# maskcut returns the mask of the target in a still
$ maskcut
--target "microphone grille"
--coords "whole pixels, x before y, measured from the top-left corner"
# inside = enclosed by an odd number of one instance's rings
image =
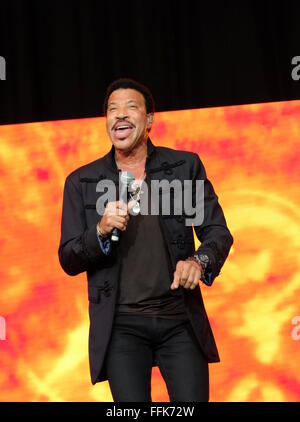
[[[121,183],[129,187],[131,183],[135,180],[133,173],[129,172],[121,172],[120,179]]]

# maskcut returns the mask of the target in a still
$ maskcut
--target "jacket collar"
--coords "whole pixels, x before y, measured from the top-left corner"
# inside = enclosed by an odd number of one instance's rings
[[[117,173],[119,171],[116,164],[115,159],[115,148],[112,144],[112,146],[109,152],[103,157],[105,165],[111,170]],[[150,161],[153,157],[154,156],[157,149],[150,139],[148,136],[147,143],[147,150],[146,167]]]

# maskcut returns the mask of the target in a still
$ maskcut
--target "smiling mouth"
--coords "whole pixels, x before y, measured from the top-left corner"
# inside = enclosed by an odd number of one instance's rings
[[[120,131],[120,132],[130,129],[134,128],[133,127],[129,125],[119,125],[121,126],[117,126],[114,130],[116,131]]]
[[[123,140],[127,138],[131,135],[134,128],[134,126],[133,125],[126,122],[117,122],[113,128],[113,131],[115,135],[116,139]]]
[[[127,130],[135,128],[133,127],[135,126],[131,123],[125,120],[122,121],[120,120],[113,125],[112,130],[121,132]]]

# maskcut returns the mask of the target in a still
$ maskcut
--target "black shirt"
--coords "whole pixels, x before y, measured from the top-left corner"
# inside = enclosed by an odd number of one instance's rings
[[[156,316],[173,319],[188,319],[185,309],[182,286],[175,290],[170,289],[173,279],[173,273],[169,253],[161,229],[158,215],[145,215],[139,214],[135,216],[131,215],[126,229],[121,235],[118,252],[121,257],[121,264],[117,299],[116,304],[116,314],[128,314]],[[148,182],[149,198],[149,210],[150,208],[150,187]]]

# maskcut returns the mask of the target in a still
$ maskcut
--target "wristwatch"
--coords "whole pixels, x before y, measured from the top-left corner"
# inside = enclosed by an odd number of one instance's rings
[[[209,265],[210,261],[209,257],[205,254],[199,254],[201,255],[195,254],[193,255],[201,265],[204,271],[204,273]]]

